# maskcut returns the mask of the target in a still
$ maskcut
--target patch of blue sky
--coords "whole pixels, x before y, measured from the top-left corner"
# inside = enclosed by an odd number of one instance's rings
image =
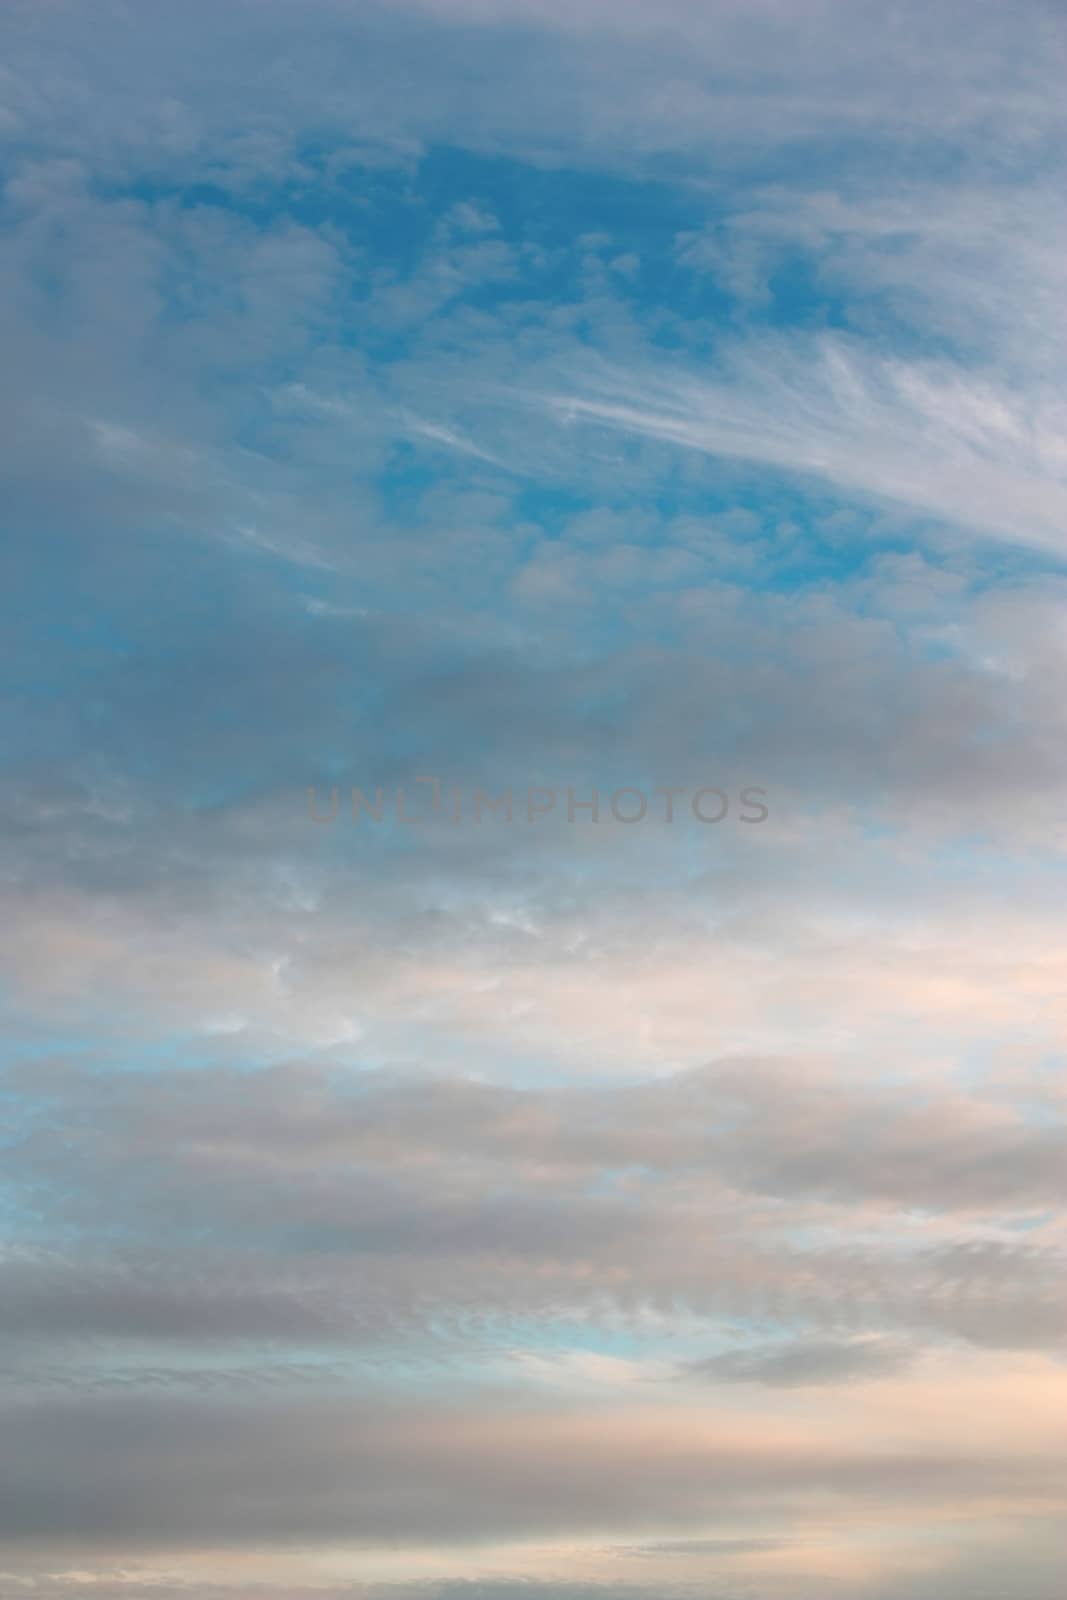
[[[325,230],[360,252],[361,265],[346,289],[347,318],[337,330],[341,343],[359,344],[383,361],[403,353],[409,338],[366,316],[382,274],[403,283],[458,234],[495,240],[514,248],[513,266],[499,274],[452,286],[446,303],[491,310],[536,299],[541,308],[581,304],[590,292],[589,271],[594,265],[610,274],[612,295],[646,321],[653,345],[705,349],[709,337],[727,331],[736,317],[787,328],[846,327],[852,299],[821,274],[822,254],[783,244],[765,249],[762,279],[745,286],[710,265],[713,254],[686,254],[685,240],[697,235],[728,248],[730,230],[753,204],[743,187],[711,193],[683,184],[536,165],[437,146],[426,153],[416,174],[349,165],[339,177],[329,167],[335,151],[309,148],[300,154],[296,177],[250,192],[142,179],[128,185],[96,185],[98,198],[234,217],[267,234],[291,224]],[[199,301],[172,271],[164,319],[198,314]]]

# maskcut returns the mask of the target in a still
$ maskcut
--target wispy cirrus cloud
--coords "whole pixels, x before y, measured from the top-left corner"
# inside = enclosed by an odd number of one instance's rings
[[[872,353],[855,340],[823,335],[812,340],[754,340],[720,356],[721,377],[655,372],[604,374],[599,395],[593,386],[554,396],[547,402],[563,421],[588,423],[643,438],[826,479],[846,493],[907,504],[921,512],[982,533],[1062,554],[1067,507],[1067,414],[1054,388],[1018,393],[947,363],[909,362]]]

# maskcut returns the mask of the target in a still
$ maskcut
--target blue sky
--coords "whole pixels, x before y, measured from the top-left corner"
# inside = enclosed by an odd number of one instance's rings
[[[0,442],[4,699],[0,722],[0,1371],[0,1589],[39,1600],[827,1600],[1048,1600],[1061,1589],[1062,1364],[1067,418],[1064,402],[1063,18],[1054,6],[694,0],[255,0],[18,3],[0,19]],[[351,790],[384,795],[382,821],[351,817]],[[512,795],[513,815],[475,818],[477,793]],[[702,789],[728,802],[720,823],[693,812]]]

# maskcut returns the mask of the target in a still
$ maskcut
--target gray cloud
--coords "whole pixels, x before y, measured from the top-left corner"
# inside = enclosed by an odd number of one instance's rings
[[[312,1539],[458,1541],[474,1537],[595,1532],[609,1525],[687,1527],[766,1501],[789,1505],[814,1478],[836,1494],[905,1504],[925,1496],[988,1494],[1009,1504],[1042,1488],[1051,1463],[1040,1451],[993,1463],[974,1453],[917,1445],[894,1455],[838,1439],[775,1451],[663,1435],[664,1422],[509,1408],[501,1395],[493,1414],[449,1406],[400,1406],[338,1399],[249,1406],[143,1397],[49,1401],[5,1410],[2,1534],[16,1540],[122,1541],[132,1545],[288,1541]],[[649,1449],[655,1440],[656,1472],[649,1472]]]
[[[955,1093],[864,1087],[796,1065],[752,1061],[713,1068],[657,1084],[537,1091],[311,1067],[102,1075],[59,1068],[10,1080],[21,1134],[5,1160],[9,1193],[37,1217],[36,1240],[0,1265],[7,1338],[215,1344],[234,1340],[408,1348],[414,1356],[447,1357],[525,1319],[579,1319],[598,1307],[626,1320],[671,1303],[698,1317],[787,1318],[806,1328],[910,1327],[995,1347],[1057,1347],[1061,1333],[1057,1250],[1002,1226],[1057,1202],[1062,1175],[1062,1136]],[[796,1349],[848,1376],[889,1364],[895,1345],[816,1340]],[[752,1377],[787,1382],[791,1358],[754,1351]],[[750,1370],[725,1355],[706,1369],[730,1382]],[[98,1243],[72,1251],[69,1240],[89,1230]]]
[[[833,1383],[890,1375],[905,1368],[913,1354],[904,1343],[877,1338],[848,1340],[822,1339],[797,1340],[783,1345],[750,1345],[691,1364],[687,1371],[720,1382],[752,1383],[786,1387]]]

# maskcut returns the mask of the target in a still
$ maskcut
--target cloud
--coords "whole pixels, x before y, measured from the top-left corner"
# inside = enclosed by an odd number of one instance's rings
[[[995,1102],[905,1081],[894,1090],[794,1063],[745,1061],[652,1083],[541,1091],[315,1067],[102,1074],[57,1067],[7,1083],[19,1135],[6,1157],[8,1195],[37,1219],[21,1248],[0,1263],[7,1335],[16,1353],[29,1341],[85,1339],[170,1348],[261,1340],[286,1348],[405,1350],[416,1360],[455,1360],[469,1339],[488,1347],[510,1326],[514,1343],[529,1343],[521,1328],[602,1315],[640,1331],[673,1307],[697,1336],[708,1319],[786,1320],[808,1331],[795,1348],[710,1357],[701,1371],[727,1382],[888,1373],[900,1347],[891,1340],[836,1339],[827,1330],[908,1329],[1000,1349],[1058,1347],[1058,1232],[1032,1239],[1012,1225],[1060,1202],[1063,1140],[1060,1125],[1033,1125]]]
[[[9,157],[0,206],[0,462],[9,513],[2,562],[5,773],[0,788],[0,1002],[14,1067],[2,1077],[0,1365],[13,1395],[0,1422],[5,1594],[370,1600],[922,1599],[983,1592],[1050,1598],[1062,1449],[1063,937],[1065,415],[1061,399],[1063,32],[1047,6],[733,3],[247,0],[81,5],[7,7],[0,112]],[[601,820],[538,822],[310,825],[306,788],[408,788],[428,773],[453,790],[599,789]],[[688,796],[709,785],[765,787],[771,815],[760,829],[702,827]],[[676,820],[627,828],[606,816],[608,795],[628,787],[684,789]]]
[[[695,1376],[718,1382],[752,1383],[786,1387],[837,1383],[890,1375],[906,1366],[911,1356],[907,1347],[889,1340],[874,1338],[846,1340],[821,1339],[799,1340],[786,1345],[747,1346],[694,1363],[688,1370]]]
[[[578,390],[551,397],[550,404],[562,415],[663,442],[830,479],[844,491],[899,502],[972,529],[1062,554],[1067,498],[1067,416],[1053,389],[1014,394],[980,374],[937,363],[878,358],[856,343],[823,335],[813,341],[781,340],[748,344],[721,357],[722,376],[634,374],[603,375],[600,394]]]
[[[501,1394],[491,1412],[456,1401],[432,1405],[337,1397],[247,1404],[142,1396],[45,1400],[6,1409],[3,1429],[11,1451],[4,1473],[4,1534],[13,1540],[158,1545],[291,1542],[310,1539],[384,1543],[396,1538],[456,1542],[487,1537],[596,1535],[609,1526],[679,1528],[713,1524],[757,1503],[787,1508],[802,1501],[813,1476],[841,1502],[877,1497],[903,1507],[928,1498],[943,1508],[975,1497],[1008,1509],[1051,1505],[1048,1475],[1062,1458],[1060,1442],[1031,1385],[1020,1383],[992,1391],[982,1425],[964,1441],[954,1398],[929,1425],[922,1414],[927,1388],[895,1395],[814,1429],[809,1418],[728,1419],[721,1413],[641,1411],[628,1415],[516,1408]],[[882,1442],[872,1442],[871,1424],[882,1429]]]

